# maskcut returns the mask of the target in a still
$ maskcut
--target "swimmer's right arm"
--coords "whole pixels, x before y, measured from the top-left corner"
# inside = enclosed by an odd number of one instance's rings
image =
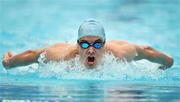
[[[7,69],[11,69],[11,68],[19,66],[23,66],[38,62],[38,60],[37,62],[38,58],[40,55],[44,50],[45,49],[39,49],[37,50],[28,50],[22,53],[15,55],[11,54],[13,53],[8,52],[4,54],[4,57],[2,62],[3,66]]]
[[[2,62],[4,67],[7,69],[10,69],[15,67],[28,65],[34,63],[38,63],[38,59],[41,53],[46,52],[46,57],[45,55],[46,59],[45,62],[52,61],[67,60],[74,57],[78,54],[77,46],[75,45],[68,44],[64,43],[60,43],[50,46],[48,46],[48,47],[36,50],[29,50],[19,54],[15,55],[14,55],[11,53],[10,52],[6,53],[5,54]]]

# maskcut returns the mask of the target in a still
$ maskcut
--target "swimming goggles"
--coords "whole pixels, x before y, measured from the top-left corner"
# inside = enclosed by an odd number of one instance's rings
[[[78,41],[80,40],[77,41],[78,43],[81,47],[81,48],[86,49],[90,47],[91,46],[97,49],[99,49],[103,47],[105,42],[106,41],[103,41],[99,39],[99,40],[94,41],[96,42],[90,43],[88,41],[84,40]]]

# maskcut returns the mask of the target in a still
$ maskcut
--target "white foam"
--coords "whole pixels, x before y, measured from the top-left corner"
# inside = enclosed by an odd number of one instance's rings
[[[111,54],[105,54],[105,55],[101,64],[96,68],[92,69],[88,69],[83,66],[80,62],[79,60],[79,56],[75,57],[75,58],[68,61],[53,62],[53,61],[47,63],[43,63],[44,59],[44,54],[42,54],[38,61],[39,61],[39,65],[35,64],[28,66],[22,68],[22,67],[16,68],[18,69],[12,69],[14,70],[10,73],[17,74],[22,74],[33,73],[37,73],[39,77],[48,78],[54,77],[58,79],[98,79],[107,80],[111,79],[116,80],[157,80],[165,77],[165,72],[157,68],[159,66],[146,60],[143,60],[135,62],[136,61],[130,62],[129,63],[125,60],[119,60],[116,58]]]

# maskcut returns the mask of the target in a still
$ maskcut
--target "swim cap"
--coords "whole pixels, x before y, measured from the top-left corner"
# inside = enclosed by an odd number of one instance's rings
[[[97,36],[101,37],[105,42],[105,32],[103,27],[100,23],[93,19],[89,19],[91,20],[87,20],[82,23],[79,28],[78,33],[78,39],[79,39],[85,36]]]

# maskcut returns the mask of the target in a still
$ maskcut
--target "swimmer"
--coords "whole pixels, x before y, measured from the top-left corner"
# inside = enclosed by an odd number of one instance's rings
[[[42,48],[34,50],[28,50],[22,53],[18,54],[15,55],[10,52],[5,53],[4,55],[3,62],[2,60],[3,65],[6,69],[10,69],[15,67],[28,65],[34,63],[38,63],[38,59],[40,55],[40,54],[44,52],[46,58],[45,62],[51,61],[55,61],[68,60],[73,58],[77,55],[79,55],[80,60],[85,67],[90,68],[94,68],[99,64],[100,64],[104,54],[107,52],[107,53],[111,53],[120,60],[126,59],[127,62],[134,61],[145,59],[152,62],[157,63],[161,65],[159,68],[161,69],[165,69],[170,68],[173,64],[173,58],[172,58],[161,52],[149,46],[138,45],[136,44],[130,43],[126,41],[114,40],[110,41],[106,41],[105,32],[103,27],[98,21],[94,20],[85,20],[80,26],[78,32],[78,36],[77,43],[73,44],[64,43],[60,43],[44,48]]]

